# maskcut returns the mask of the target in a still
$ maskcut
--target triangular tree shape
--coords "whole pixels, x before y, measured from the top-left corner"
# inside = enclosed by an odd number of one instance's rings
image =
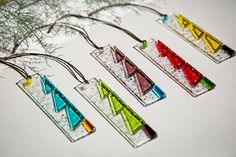
[[[43,76],[41,80],[41,84],[43,88],[43,90],[45,94],[49,94],[51,92],[55,89],[55,87],[51,82],[46,76]]]
[[[81,112],[77,109],[71,104],[70,106],[69,104],[66,108],[66,111],[68,120],[70,127],[71,130],[75,130],[81,123],[84,119],[84,116],[80,113]]]
[[[139,71],[136,73],[136,77],[139,87],[141,91],[144,95],[151,89],[154,84],[151,80],[151,79],[146,76],[143,72]]]
[[[190,25],[190,21],[188,19],[181,15],[180,14],[177,18],[178,23],[179,23],[182,28],[186,28],[188,25],[189,23]]]
[[[156,45],[156,47],[161,56],[164,57],[168,55],[171,51],[166,45],[159,40],[158,40],[155,45]]]
[[[113,53],[113,57],[116,63],[117,63],[123,60],[125,56],[124,55],[115,45],[114,48],[111,48]]]
[[[172,52],[167,55],[167,56],[169,60],[175,69],[180,69],[181,67],[185,62],[183,59],[173,52]]]
[[[101,80],[99,80],[98,83],[98,87],[101,98],[102,99],[106,98],[112,90]]]
[[[204,32],[201,28],[195,25],[191,24],[190,23],[188,27],[192,34],[196,40],[200,39]]]
[[[109,96],[109,102],[111,106],[113,114],[116,115],[120,113],[123,109],[123,105],[125,104],[116,94],[112,93],[110,93]]]
[[[204,34],[202,38],[211,51],[213,53],[217,52],[222,46],[223,45],[220,41],[209,34]]]
[[[124,108],[121,113],[122,113],[122,117],[123,117],[127,127],[131,135],[133,135],[139,131],[143,126],[144,125],[144,121],[137,115],[128,109],[126,108]]]
[[[52,94],[54,105],[55,112],[59,112],[67,106],[69,102],[67,100],[63,95],[62,93],[61,93],[57,90],[56,90],[52,92]]]
[[[135,63],[133,63],[128,59],[126,57],[123,64],[127,77],[130,77],[135,74],[137,67],[133,64]]]
[[[190,65],[186,63],[187,64],[183,67],[183,71],[189,83],[192,87],[194,87],[202,80],[203,76],[202,74],[195,69]]]

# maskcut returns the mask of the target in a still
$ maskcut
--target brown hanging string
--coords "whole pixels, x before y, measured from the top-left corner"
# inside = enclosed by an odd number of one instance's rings
[[[77,32],[82,35],[87,42],[93,47],[97,49],[103,49],[103,47],[99,47],[95,42],[94,43],[87,33],[83,28],[77,26],[77,27],[74,26],[68,23],[59,23],[55,26],[59,27],[63,27],[68,28]],[[14,46],[12,50],[11,49],[11,54],[17,53],[16,52],[18,48],[30,35],[36,31],[43,29],[44,29],[51,26],[53,24],[48,24],[46,25],[41,26],[37,28],[36,28],[33,30],[25,34],[22,39],[14,43]]]
[[[10,62],[8,62],[4,60],[1,60],[0,58],[0,63],[5,65],[11,68],[17,72],[23,77],[26,79],[29,79],[30,77],[30,75],[22,68],[18,66],[17,65]]]
[[[48,59],[50,59],[58,63],[68,70],[75,79],[81,83],[88,83],[88,81],[80,71],[73,65],[67,61],[64,60],[58,57],[53,56],[48,54],[29,53],[21,53],[19,54],[13,54],[9,56],[5,57],[0,57],[0,61],[3,62],[7,61],[5,60],[13,59],[21,57],[30,56],[42,57]],[[81,77],[83,81],[80,80],[76,75],[76,74]],[[27,76],[29,76],[28,74]]]
[[[147,6],[139,4],[127,3],[115,3],[117,4],[112,4],[105,6],[102,7],[95,10],[88,14],[88,16],[93,16],[93,15],[98,13],[104,10],[105,10],[116,7],[123,7],[130,6],[138,8],[142,8],[149,11],[153,12],[158,15],[160,16],[164,16],[167,15],[160,12],[159,11]]]

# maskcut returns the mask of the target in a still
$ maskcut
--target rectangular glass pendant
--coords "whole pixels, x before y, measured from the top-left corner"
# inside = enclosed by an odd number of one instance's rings
[[[95,132],[95,128],[84,116],[60,91],[46,76],[41,76],[37,74],[33,76],[32,75],[32,80],[27,80],[23,79],[18,82],[17,85],[34,101],[37,105],[68,138],[71,142],[74,142],[94,132]]]
[[[158,41],[151,40],[147,42],[148,46],[149,47],[143,48],[142,44],[136,45],[134,48],[137,50],[154,64],[182,87],[194,97],[196,97],[202,94],[215,88],[215,84],[208,79],[188,63],[185,61],[162,42],[158,40]]]
[[[75,88],[105,119],[135,148],[144,144],[148,142],[157,137],[156,132],[137,114],[112,90],[101,80],[91,79],[88,84],[80,84],[77,86]]]
[[[189,20],[183,16],[181,15],[175,14],[171,14],[165,16],[160,19],[156,20],[160,23],[179,36],[190,44],[197,49],[216,63],[220,63],[234,56],[235,56],[235,51],[230,48],[222,43],[221,41],[217,39]]]
[[[160,100],[165,98],[166,94],[141,70],[127,57],[116,47],[107,46],[102,50],[97,50],[91,53],[92,56],[111,73],[129,92],[144,106],[147,106]]]

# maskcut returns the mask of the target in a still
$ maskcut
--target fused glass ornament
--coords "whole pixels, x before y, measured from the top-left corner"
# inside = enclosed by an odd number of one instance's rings
[[[74,88],[86,99],[119,133],[134,147],[140,146],[157,137],[156,132],[147,124],[146,124],[144,120],[128,106],[116,93],[101,80],[91,79],[88,84],[82,83]]]
[[[159,41],[150,40],[148,43],[149,46],[147,48],[143,48],[141,44],[135,46],[134,48],[137,50],[154,64],[182,87],[194,97],[196,97],[202,94],[215,88],[215,84],[208,79],[204,76],[197,70],[174,52],[167,46],[165,44],[158,40]]]
[[[160,100],[165,98],[166,96],[164,92],[142,71],[127,57],[116,47],[107,46],[102,50],[97,50],[91,53],[92,56],[111,73],[129,92],[134,95],[139,102],[144,106],[147,106]]]
[[[222,43],[221,41],[211,35],[195,24],[193,23],[185,17],[181,15],[177,14],[169,14],[171,15],[166,15],[159,19],[157,21],[175,33],[180,37],[186,41],[205,55],[216,63],[220,63],[234,56],[235,56],[235,51],[230,48]]]
[[[24,83],[27,81],[24,79],[19,81],[17,84],[37,105],[53,122],[67,137],[71,142],[74,142],[94,132],[95,132],[95,128],[84,116],[60,91],[46,76],[41,76],[37,74],[33,76],[32,77],[32,83],[31,85]]]

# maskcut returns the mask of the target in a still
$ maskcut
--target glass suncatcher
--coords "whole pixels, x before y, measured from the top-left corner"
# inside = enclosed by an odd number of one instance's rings
[[[87,32],[83,29],[76,29],[76,31],[82,35],[88,43],[96,49],[96,50],[90,54],[113,75],[129,92],[141,102],[143,106],[147,106],[166,97],[165,93],[141,70],[126,56],[116,47],[107,46],[103,47],[98,46],[89,36]],[[81,20],[87,19],[107,25],[117,29],[125,33],[130,36],[134,39],[140,42],[144,42],[131,32],[110,22],[99,19],[81,15],[77,14],[68,14],[67,16],[63,16],[57,20],[51,25],[50,30],[55,26],[57,22],[65,18],[74,17]]]
[[[163,43],[160,40],[156,41],[152,39],[152,40],[148,41],[147,43],[148,47],[143,47],[142,43],[133,47],[137,50],[154,64],[182,87],[189,93],[194,97],[196,97],[202,94],[215,88],[215,84],[206,77],[204,76],[192,66],[179,56]]]
[[[37,105],[53,122],[67,137],[71,142],[74,142],[94,132],[95,132],[95,128],[85,117],[60,91],[49,79],[49,78],[45,76],[40,76],[39,74],[35,74],[37,75],[32,76],[32,85],[27,84],[25,79],[20,80],[17,84]]]
[[[118,132],[135,148],[140,146],[157,137],[156,132],[147,124],[146,124],[144,120],[129,107],[118,95],[101,80],[91,79],[88,84],[84,83],[80,84],[74,88],[99,112]]]
[[[114,47],[108,46],[107,46],[102,49],[98,50],[97,50],[91,53],[92,56],[111,73],[129,92],[134,95],[139,102],[144,106],[147,106],[160,100],[165,98],[166,94],[140,69],[126,56],[115,46]]]
[[[234,56],[235,56],[235,51],[230,48],[224,44],[219,40],[208,33],[185,17],[179,14],[169,14],[171,15],[167,15],[163,16],[159,19],[157,21],[179,36],[190,44],[197,49],[216,63],[220,63]]]

